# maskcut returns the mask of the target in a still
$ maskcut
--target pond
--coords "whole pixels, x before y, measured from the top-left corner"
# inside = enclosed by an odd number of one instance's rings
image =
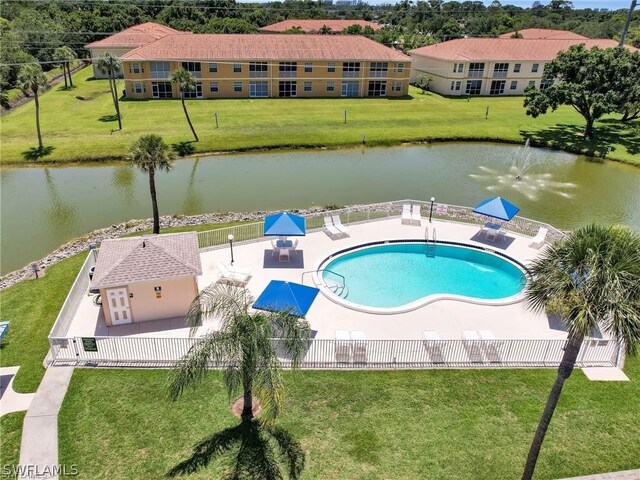
[[[374,203],[408,198],[425,200],[434,195],[437,202],[473,206],[487,196],[502,195],[521,207],[520,215],[550,223],[562,229],[569,229],[592,222],[607,224],[622,223],[640,230],[640,169],[611,162],[601,163],[585,157],[543,149],[529,149],[524,175],[517,181],[515,169],[526,155],[523,147],[485,143],[446,143],[442,144],[336,150],[306,150],[212,156],[207,158],[178,160],[171,174],[161,173],[156,176],[161,214],[193,214],[197,213],[286,209],[335,204]],[[14,168],[3,168],[0,173],[1,273],[7,273],[45,255],[72,238],[98,228],[136,218],[151,217],[151,209],[147,177],[123,163],[114,165]]]

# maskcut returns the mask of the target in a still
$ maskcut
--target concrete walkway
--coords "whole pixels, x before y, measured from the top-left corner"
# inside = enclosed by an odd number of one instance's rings
[[[51,366],[47,370],[28,410],[24,421],[20,453],[21,479],[58,479],[58,469],[65,468],[68,472],[71,466],[58,466],[58,414],[69,384],[74,368],[70,367],[55,367]]]
[[[18,393],[13,390],[13,381],[20,367],[18,366],[12,367],[0,367],[0,416],[13,412],[24,411],[28,409],[35,394],[24,394]]]
[[[631,470],[615,472],[596,474],[586,476],[574,477],[563,479],[566,480],[636,480],[640,479],[640,469],[634,469],[636,470]]]

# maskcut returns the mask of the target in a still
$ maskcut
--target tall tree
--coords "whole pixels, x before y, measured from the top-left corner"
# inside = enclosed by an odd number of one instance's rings
[[[279,337],[279,346],[291,360],[294,368],[298,366],[308,346],[310,330],[307,321],[285,313],[274,313],[250,310],[254,301],[247,289],[221,283],[216,283],[205,288],[194,300],[187,315],[187,321],[193,327],[199,326],[205,318],[216,317],[221,323],[220,329],[209,333],[186,354],[172,372],[169,388],[172,400],[178,398],[186,388],[197,384],[211,365],[223,365],[223,379],[230,398],[242,392],[243,398],[242,420],[253,419],[253,395],[257,395],[263,412],[261,417],[265,423],[273,423],[280,411],[283,392],[283,383],[280,372],[281,368],[273,337]]]
[[[195,91],[196,89],[196,82],[194,77],[190,72],[183,68],[178,68],[173,73],[171,77],[171,82],[178,85],[180,91],[182,107],[189,126],[194,136],[196,143],[199,139],[189,116],[185,101],[185,93]]]
[[[546,249],[531,265],[525,293],[527,306],[535,311],[559,313],[568,331],[568,337],[555,382],[552,388],[531,445],[522,478],[528,480],[532,478],[540,450],[548,427],[559,399],[565,381],[571,375],[584,338],[597,329],[610,334],[615,341],[623,342],[629,354],[634,354],[640,342],[640,234],[625,227],[616,226],[608,227],[592,225],[574,231],[562,240]]]
[[[103,56],[99,57],[97,64],[99,70],[108,75],[110,90],[116,113],[119,129],[122,129],[121,119],[117,89],[116,78],[121,68],[121,63],[119,59],[109,53],[108,53]]]
[[[156,171],[161,171],[170,172],[173,167],[173,163],[175,156],[171,148],[164,141],[161,136],[153,134],[147,134],[140,137],[131,147],[129,153],[129,158],[132,165],[143,172],[148,174],[153,214],[153,233],[158,234],[160,230],[159,215],[155,182],[155,175]]]
[[[537,90],[531,87],[526,90],[524,104],[527,114],[535,118],[546,113],[550,109],[554,111],[561,105],[570,105],[585,118],[586,124],[583,135],[586,138],[592,138],[594,122],[601,117],[616,110],[620,102],[620,93],[616,86],[619,82],[618,69],[628,56],[628,50],[615,48],[603,49],[596,47],[589,50],[583,44],[571,46],[567,51],[560,52],[555,59],[545,65],[543,80],[556,82],[544,90]]]
[[[71,75],[70,66],[71,62],[78,58],[75,53],[70,47],[66,46],[62,46],[55,49],[53,56],[55,60],[60,62],[61,67],[63,71],[64,80],[65,84],[65,90],[69,86],[73,87],[73,83]]]
[[[625,23],[623,29],[619,43],[619,47],[623,47],[625,42],[626,36],[631,22],[633,17],[633,13],[637,3],[637,0],[632,0]]]
[[[36,126],[38,141],[38,148],[42,151],[43,145],[40,124],[40,112],[39,95],[40,91],[45,90],[49,86],[48,81],[39,64],[28,64],[21,67],[18,77],[18,84],[21,90],[27,95],[33,95],[35,104],[36,120]]]

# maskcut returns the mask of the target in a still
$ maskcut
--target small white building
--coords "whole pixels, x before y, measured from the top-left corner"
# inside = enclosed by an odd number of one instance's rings
[[[195,232],[189,232],[104,240],[101,244],[90,287],[100,291],[104,318],[107,326],[171,318],[185,318],[191,303],[198,293],[197,276],[202,274],[197,235]]]
[[[550,85],[542,80],[545,63],[555,59],[558,53],[573,45],[584,44],[588,49],[596,46],[603,48],[616,48],[619,42],[608,39],[587,39],[571,32],[547,31],[540,29],[521,30],[522,38],[511,38],[511,34],[498,38],[460,38],[408,51],[409,56],[413,59],[410,79],[411,83],[417,83],[421,76],[431,77],[430,90],[442,95],[458,96],[477,95],[523,95],[526,88],[532,86],[543,89]],[[632,50],[637,50],[632,47],[627,47]]]

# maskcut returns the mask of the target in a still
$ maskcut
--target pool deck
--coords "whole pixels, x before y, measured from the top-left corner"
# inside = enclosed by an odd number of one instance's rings
[[[463,330],[491,330],[497,339],[566,339],[566,333],[557,322],[543,314],[535,314],[525,309],[523,303],[500,306],[480,305],[451,300],[439,300],[407,313],[387,315],[365,313],[343,307],[319,293],[307,316],[316,339],[334,339],[336,330],[362,330],[368,340],[399,339],[422,339],[423,330],[435,330],[442,339],[461,339]],[[460,242],[486,247],[505,254],[525,264],[538,255],[541,251],[528,247],[529,238],[508,232],[505,238],[495,241],[487,240],[478,225],[460,224],[451,222],[435,221],[430,225],[424,218],[419,226],[402,225],[399,217],[349,225],[350,237],[333,240],[323,231],[313,232],[299,239],[298,252],[289,263],[280,263],[273,255],[269,240],[234,246],[234,266],[251,270],[252,278],[246,286],[256,298],[271,280],[277,279],[301,283],[303,272],[312,271],[328,256],[336,251],[369,242],[397,239],[424,239],[426,225],[430,232],[435,228],[438,241]],[[66,336],[128,336],[189,337],[189,330],[181,319],[161,320],[106,327],[97,306],[93,305],[92,296],[83,298]],[[228,247],[201,252],[203,273],[197,280],[201,289],[217,280],[219,276],[216,265],[219,261],[230,261],[230,251]],[[303,282],[307,285],[313,285],[311,274],[306,274]],[[209,329],[216,325],[212,321],[200,329]]]

